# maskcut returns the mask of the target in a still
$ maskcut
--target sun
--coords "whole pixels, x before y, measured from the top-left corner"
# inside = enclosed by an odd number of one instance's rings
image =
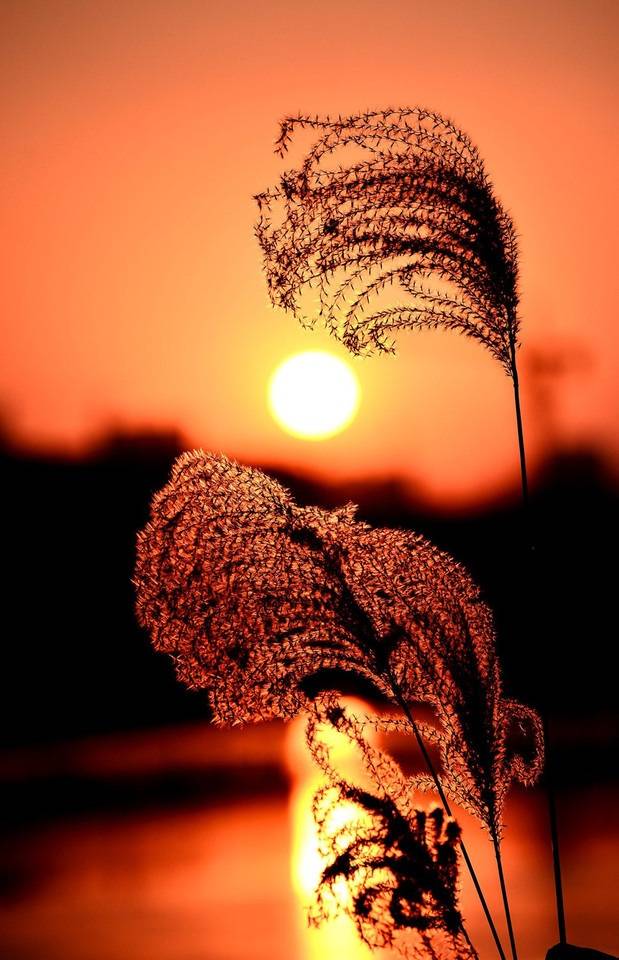
[[[350,366],[335,355],[324,351],[308,351],[290,356],[278,366],[270,379],[268,391],[269,407],[272,415],[281,428],[293,436],[308,440],[321,440],[331,437],[345,429],[354,419],[360,405],[360,388],[358,379]]]

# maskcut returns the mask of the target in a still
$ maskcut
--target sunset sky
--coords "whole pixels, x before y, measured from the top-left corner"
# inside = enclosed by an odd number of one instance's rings
[[[477,143],[501,199],[514,217],[520,236],[525,425],[534,461],[545,448],[592,446],[619,468],[619,412],[617,312],[617,96],[619,5],[613,0],[515,2],[319,0],[304,4],[281,0],[79,2],[75,0],[4,0],[0,12],[2,251],[4,323],[0,413],[9,430],[28,446],[76,451],[110,429],[179,428],[191,444],[228,453],[248,462],[280,464],[338,476],[399,474],[439,501],[472,501],[510,481],[517,465],[510,383],[497,363],[477,344],[443,333],[401,335],[398,356],[352,361],[363,389],[359,414],[350,429],[320,444],[285,435],[269,415],[266,386],[274,369],[289,353],[313,349],[344,350],[320,332],[306,332],[269,303],[253,227],[256,211],[252,196],[274,183],[284,166],[272,151],[279,118],[298,111],[323,114],[420,104],[451,116]]]

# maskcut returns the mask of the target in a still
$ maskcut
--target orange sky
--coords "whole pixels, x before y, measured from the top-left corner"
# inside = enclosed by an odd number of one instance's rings
[[[384,106],[421,104],[451,115],[476,140],[502,199],[516,220],[522,243],[522,299],[526,427],[533,457],[549,444],[594,444],[619,463],[616,308],[617,37],[619,8],[615,0],[512,2],[320,0],[316,3],[183,0],[90,1],[4,0],[0,13],[2,240],[4,317],[0,404],[4,419],[29,444],[76,448],[109,427],[179,426],[193,443],[256,462],[279,462],[342,476],[390,472],[405,475],[438,499],[472,499],[512,477],[516,456],[510,384],[496,362],[476,344],[442,333],[401,336],[399,357],[354,361],[365,394],[358,420],[346,433],[321,444],[287,438],[270,419],[266,404],[266,380],[282,357],[295,350],[332,346],[324,335],[305,332],[268,302],[253,225],[253,194],[274,182],[283,165],[271,152],[279,117],[295,111],[340,113]],[[530,375],[535,356],[559,351],[567,354],[568,370],[553,386],[550,404]]]

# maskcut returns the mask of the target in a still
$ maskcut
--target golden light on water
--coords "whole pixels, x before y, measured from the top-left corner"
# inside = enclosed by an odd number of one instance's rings
[[[353,420],[359,408],[361,391],[358,380],[350,365],[335,355],[325,351],[307,351],[289,357],[277,367],[270,380],[268,391],[269,408],[274,419],[284,431],[296,437],[308,440],[323,440],[335,435],[345,429]]]
[[[372,953],[359,937],[352,921],[345,915],[336,916],[318,927],[307,927],[307,909],[314,896],[325,862],[319,850],[317,833],[312,814],[312,801],[317,790],[324,781],[323,776],[311,760],[306,748],[304,719],[300,718],[290,724],[287,741],[288,766],[293,778],[290,797],[291,839],[291,882],[299,905],[298,914],[304,960],[371,960]],[[360,761],[352,744],[333,730],[326,730],[323,734],[337,769],[343,766],[348,772],[360,769]],[[344,806],[336,812],[343,825],[349,819],[351,811]],[[346,890],[335,890],[336,896],[346,897]]]

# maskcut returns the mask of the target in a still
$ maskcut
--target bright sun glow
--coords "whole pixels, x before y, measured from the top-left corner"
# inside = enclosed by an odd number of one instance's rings
[[[358,379],[349,365],[334,355],[323,351],[309,351],[289,357],[277,367],[269,383],[269,408],[276,422],[287,432],[297,437],[312,440],[325,439],[342,431],[352,422],[358,410],[360,401],[360,389]]]

